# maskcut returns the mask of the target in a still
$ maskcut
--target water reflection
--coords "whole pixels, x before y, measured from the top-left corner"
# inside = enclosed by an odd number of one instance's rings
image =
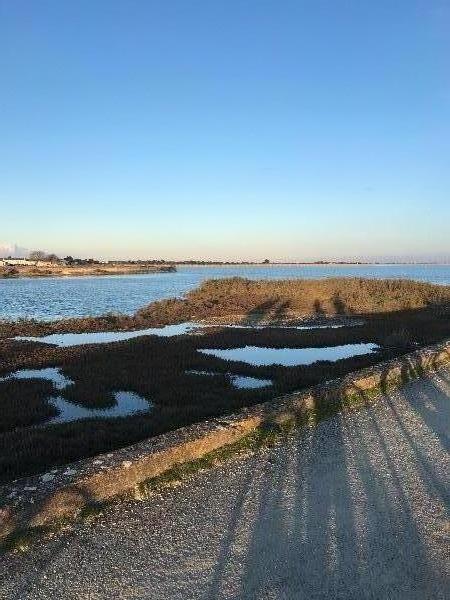
[[[120,391],[114,393],[115,405],[107,408],[88,408],[68,401],[61,396],[54,397],[50,397],[46,400],[58,409],[58,415],[48,420],[40,426],[62,423],[84,419],[101,418],[124,417],[141,412],[147,412],[154,406],[153,403],[133,392],[129,391]],[[41,379],[51,381],[55,389],[61,391],[74,383],[73,381],[64,376],[59,368],[45,368],[41,369],[35,369],[21,370],[0,378],[0,382],[15,379]]]
[[[313,348],[270,348],[254,346],[247,346],[239,348],[223,349],[203,349],[199,351],[205,354],[215,356],[222,359],[245,362],[257,366],[265,366],[275,364],[283,366],[309,365],[318,361],[335,361],[359,355],[363,355],[375,351],[379,348],[376,344],[370,343],[361,343],[357,344],[349,344],[331,347]]]
[[[68,386],[73,384],[74,382],[64,376],[59,368],[44,368],[42,369],[26,369],[17,371],[4,377],[0,378],[0,382],[12,379],[41,379],[51,381],[56,389],[61,390],[65,389]]]
[[[48,398],[48,401],[58,409],[59,414],[42,425],[47,425],[65,423],[84,419],[124,417],[143,412],[147,412],[153,407],[153,403],[133,392],[127,391],[119,391],[114,394],[116,404],[108,408],[88,408],[69,402],[60,396]]]
[[[149,328],[141,330],[129,331],[90,332],[80,333],[59,333],[40,337],[26,336],[18,336],[13,339],[20,341],[31,341],[54,345],[60,347],[70,347],[87,344],[102,344],[127,340],[143,336],[155,335],[159,337],[170,337],[190,333],[203,326],[196,323],[185,322],[180,324],[170,325],[158,328]]]
[[[248,376],[236,375],[229,373],[222,374],[217,372],[209,371],[203,371],[191,370],[186,373],[191,374],[205,376],[210,376],[225,375],[230,381],[234,387],[241,389],[254,389],[267,387],[273,384],[272,380],[266,379],[257,378]]]

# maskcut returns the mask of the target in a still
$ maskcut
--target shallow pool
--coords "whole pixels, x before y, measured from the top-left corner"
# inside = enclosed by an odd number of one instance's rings
[[[50,397],[46,400],[58,409],[59,414],[39,426],[45,426],[50,424],[63,423],[84,419],[95,418],[102,418],[123,417],[142,412],[147,412],[154,406],[153,403],[133,392],[129,391],[120,391],[114,393],[115,405],[107,408],[88,408],[68,401],[61,396]],[[56,390],[62,391],[75,383],[63,375],[59,368],[44,368],[42,369],[32,369],[16,371],[4,377],[0,378],[0,382],[16,379],[22,380],[27,379],[38,379],[47,380],[52,382]]]
[[[59,368],[44,368],[42,369],[25,369],[14,372],[4,377],[0,378],[0,382],[12,379],[41,379],[51,381],[56,389],[61,390],[65,389],[68,386],[73,384],[74,382],[64,376]]]
[[[257,366],[265,366],[274,364],[284,366],[310,365],[318,361],[335,361],[359,355],[363,355],[378,350],[378,345],[371,343],[360,343],[358,344],[349,344],[331,347],[311,348],[272,348],[253,346],[247,346],[239,348],[223,349],[203,349],[199,351],[205,354],[215,356],[222,359],[245,362]]]
[[[229,373],[222,374],[222,373],[210,371],[201,371],[191,370],[186,373],[191,374],[205,376],[210,376],[225,375],[230,381],[234,387],[242,389],[254,389],[267,387],[273,384],[272,380],[258,378],[247,376],[237,375]]]
[[[60,396],[48,398],[48,402],[54,405],[58,409],[59,414],[41,425],[43,426],[64,423],[85,419],[100,418],[126,417],[141,412],[148,412],[154,405],[137,394],[129,391],[120,391],[113,394],[116,402],[114,406],[102,409],[98,408],[88,408],[69,402]]]
[[[80,333],[58,333],[40,337],[30,336],[18,336],[13,339],[20,341],[30,341],[44,343],[62,347],[69,347],[87,344],[102,344],[127,340],[143,336],[155,335],[161,337],[170,337],[190,333],[194,330],[203,326],[195,323],[188,322],[156,328],[149,328],[141,330],[129,331],[90,332]]]

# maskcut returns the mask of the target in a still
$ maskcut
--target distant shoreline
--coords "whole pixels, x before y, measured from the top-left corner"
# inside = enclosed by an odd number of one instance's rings
[[[356,267],[373,266],[450,266],[450,262],[398,262],[386,263],[370,262],[364,263],[360,262],[356,263],[350,262],[347,263],[343,262],[323,262],[319,263],[309,262],[290,262],[252,263],[235,262],[213,263],[197,263],[176,262],[170,263],[178,267],[191,267],[195,266],[204,267],[237,267],[241,266],[244,267],[248,266],[263,267],[297,266],[330,267],[330,266],[341,267],[347,267],[352,266]]]
[[[55,267],[25,266],[12,266],[0,268],[0,279],[37,278],[47,278],[56,277],[61,278],[91,276],[98,277],[116,275],[147,274],[163,273],[176,271],[175,265],[138,265],[134,264],[124,265],[119,265],[97,264],[90,266],[67,266],[55,265]]]
[[[333,267],[400,267],[431,266],[429,267],[450,266],[449,262],[405,262],[385,263],[369,262],[365,263],[359,262],[273,262],[269,263],[253,262],[211,262],[207,263],[181,262],[167,262],[162,264],[130,263],[117,264],[103,263],[98,263],[90,265],[65,265],[57,264],[50,266],[13,265],[5,267],[0,266],[0,279],[49,278],[96,277],[166,273],[172,273],[180,269],[193,267],[198,268],[216,268],[257,267],[261,268],[296,267],[322,267],[326,268]]]

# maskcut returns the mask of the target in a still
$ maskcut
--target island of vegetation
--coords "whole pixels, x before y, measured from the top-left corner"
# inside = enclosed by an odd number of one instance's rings
[[[242,408],[320,383],[407,353],[414,349],[448,339],[450,335],[450,287],[403,280],[380,280],[344,278],[315,280],[255,281],[234,278],[208,281],[182,298],[154,302],[133,315],[106,315],[98,318],[61,320],[49,323],[30,321],[0,323],[0,404],[2,415],[0,430],[0,480],[6,481],[110,450],[209,418],[229,414]],[[194,332],[164,337],[156,335],[154,330],[128,340],[61,347],[33,339],[17,339],[13,336],[40,336],[60,332],[86,332],[143,329],[188,321],[200,324]],[[376,349],[360,354],[296,364],[258,364],[225,356],[226,351],[245,348],[306,350],[329,349],[350,345],[368,345]],[[117,416],[111,412],[117,404],[117,395],[125,393],[139,397],[148,410]],[[82,420],[60,421],[58,403],[82,413]],[[268,384],[254,389],[233,385],[237,378],[251,378]],[[48,372],[57,373],[56,383],[39,375]],[[14,377],[25,369],[27,377]]]
[[[131,260],[127,261],[101,261],[91,258],[87,259],[75,258],[71,256],[60,258],[54,254],[49,254],[39,251],[31,252],[28,258],[19,258],[9,257],[0,259],[0,278],[41,277],[61,277],[118,275],[141,274],[176,271],[175,265],[167,264],[162,261]]]

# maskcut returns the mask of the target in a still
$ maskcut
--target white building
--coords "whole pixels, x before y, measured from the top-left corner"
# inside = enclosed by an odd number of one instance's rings
[[[53,263],[46,261],[40,261],[32,260],[24,258],[2,258],[0,261],[0,266],[38,266],[42,267],[46,266],[51,267],[49,266],[54,266]]]

